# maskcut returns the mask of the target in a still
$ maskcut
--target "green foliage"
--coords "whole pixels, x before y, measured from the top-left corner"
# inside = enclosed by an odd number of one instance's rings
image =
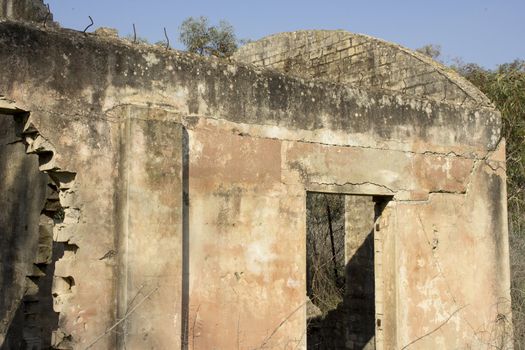
[[[430,57],[431,58],[435,60],[439,60],[438,59],[441,55],[441,45],[429,44],[417,49],[416,50],[416,51]]]
[[[455,66],[456,70],[474,84],[492,100],[502,115],[502,135],[506,138],[507,154],[508,198],[509,214],[522,214],[524,206],[525,171],[525,61],[517,60],[511,63],[501,65],[495,70],[486,70],[475,64],[466,64]],[[523,227],[511,217],[511,230]],[[519,213],[512,212],[515,209],[521,209]],[[524,230],[518,231],[525,235]]]
[[[180,27],[180,33],[179,40],[185,45],[187,50],[191,52],[203,55],[212,55],[220,57],[229,57],[234,53],[237,48],[237,39],[232,25],[225,21],[221,21],[218,26],[212,26],[206,17],[201,16],[197,18],[190,17],[183,22]]]
[[[211,53],[220,56],[222,55],[228,57],[234,53],[237,48],[237,40],[235,35],[233,26],[227,22],[221,20],[218,26],[213,26],[209,28],[210,45]]]
[[[496,70],[487,70],[475,64],[457,63],[452,67],[475,85],[491,99],[502,115],[502,134],[506,141],[507,181],[507,191],[509,222],[510,257],[511,263],[511,292],[514,330],[515,348],[520,350],[525,349],[525,219],[524,215],[525,201],[525,63],[522,59],[509,63],[500,65]]]

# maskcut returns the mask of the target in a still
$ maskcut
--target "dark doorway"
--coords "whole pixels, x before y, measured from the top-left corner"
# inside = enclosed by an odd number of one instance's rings
[[[307,349],[312,350],[337,349],[360,349],[371,350],[375,349],[375,326],[376,312],[375,308],[374,239],[374,226],[388,200],[386,197],[320,193],[307,192],[307,294],[309,298],[307,313]]]

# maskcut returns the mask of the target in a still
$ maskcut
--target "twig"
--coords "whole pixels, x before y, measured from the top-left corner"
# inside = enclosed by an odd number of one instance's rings
[[[332,217],[327,195],[325,193],[324,198],[326,202],[326,210],[328,222],[329,231],[331,246],[333,263],[334,277],[334,281],[338,282],[338,278],[337,263],[335,245],[334,240],[334,236],[332,222]]]
[[[200,303],[197,307],[195,315],[193,322],[192,328],[191,333],[192,331],[192,349],[196,348],[195,347],[195,333],[196,333],[195,329],[197,322],[198,318],[198,314],[200,307]]]
[[[163,30],[164,28],[164,33],[166,40],[167,44],[166,42],[166,49],[167,51],[170,47],[170,43],[169,38],[167,34],[166,28],[164,26]]]
[[[447,324],[450,319],[461,310],[467,306],[468,305],[465,305],[457,309],[444,321],[438,326],[431,331],[417,338],[400,349],[402,350],[406,349],[410,346],[422,339],[434,333],[444,326],[446,324]]]
[[[301,344],[305,335],[307,334],[309,325],[311,321],[309,320],[307,320],[306,328],[305,326],[303,333],[302,331],[301,338],[300,336],[298,343],[297,341],[295,348],[294,346],[294,350],[297,350]]]
[[[109,333],[114,329],[121,323],[127,319],[139,306],[143,303],[155,292],[160,288],[158,286],[151,291],[134,307],[128,312],[126,312],[126,313],[123,318],[122,318],[116,322],[102,334],[99,336],[84,349],[87,350],[91,348],[101,339]]]
[[[277,332],[291,317],[293,315],[304,306],[307,302],[306,300],[305,302],[301,304],[294,310],[284,319],[281,322],[273,331],[263,342],[257,349],[261,349],[265,347],[268,342]]]
[[[133,43],[136,43],[137,36],[136,33],[136,28],[134,22],[133,25],[133,33],[134,31]]]
[[[142,284],[139,288],[139,289],[135,294],[135,295],[128,304],[126,309],[127,310],[132,306],[135,300],[142,291],[145,286],[145,284]],[[128,312],[126,311],[126,313],[125,314]]]
[[[448,292],[453,302],[456,306],[460,306],[459,305],[453,293],[448,280],[445,275],[440,263],[436,252],[432,248],[432,244],[428,234],[421,218],[420,211],[417,214],[418,219],[421,229],[430,248],[430,252],[433,263],[437,271],[439,276],[443,279]],[[480,341],[475,332],[475,330],[471,323],[466,319],[462,319],[474,333],[474,336]]]
[[[94,22],[91,16],[88,16],[91,22],[84,30],[83,33],[87,33],[86,32],[90,27],[94,25]]]

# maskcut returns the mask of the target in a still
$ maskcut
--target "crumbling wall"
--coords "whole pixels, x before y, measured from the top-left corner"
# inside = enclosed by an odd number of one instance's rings
[[[309,78],[342,83],[365,88],[377,88],[402,92],[409,95],[423,96],[441,101],[445,100],[454,103],[466,103],[472,105],[490,105],[490,101],[473,86],[452,70],[423,55],[393,44],[369,36],[334,30],[310,30],[276,34],[241,47],[233,56],[237,61],[275,69],[290,74]]]
[[[7,237],[12,237],[0,246],[8,253],[4,254],[6,276],[12,279],[2,279],[3,294],[9,296],[4,300],[11,303],[2,309],[2,323],[5,327],[2,331],[3,348],[8,349],[52,347],[59,349],[71,348],[71,335],[63,332],[60,327],[64,320],[59,314],[73,291],[75,284],[74,277],[64,274],[60,267],[74,256],[78,247],[69,241],[65,232],[72,230],[79,217],[79,208],[73,204],[75,174],[61,169],[55,162],[55,148],[46,138],[41,135],[28,118],[29,113],[20,110],[10,101],[0,98],[0,108],[11,115],[3,116],[2,123],[5,127],[5,139],[12,139],[1,152],[1,158],[6,161],[2,163],[2,168],[5,172],[5,195],[2,199],[2,205],[8,208],[3,224]],[[21,194],[31,192],[31,196]],[[40,196],[38,200],[33,195]],[[8,147],[14,145],[19,148]]]
[[[6,19],[36,22],[43,25],[45,21],[51,23],[54,18],[42,0],[0,0],[0,19]]]
[[[78,247],[57,262],[55,276],[74,279],[58,293],[62,347],[88,348],[161,348],[168,344],[196,349],[305,348],[306,312],[305,232],[307,191],[392,196],[375,248],[382,251],[380,264],[375,262],[376,307],[381,309],[382,340],[387,348],[403,347],[413,342],[429,347],[480,348],[506,332],[501,323],[493,323],[507,315],[506,310],[493,307],[509,296],[507,233],[503,220],[493,221],[504,216],[504,144],[500,139],[500,114],[487,104],[476,107],[382,90],[369,90],[319,81],[310,81],[250,66],[132,43],[112,38],[55,29],[44,30],[3,21],[0,32],[0,90],[22,110],[31,112],[30,122],[52,152],[53,168],[75,171],[73,186],[64,185],[65,224],[56,226],[55,239]],[[437,249],[434,240],[432,223],[439,234]],[[483,252],[484,261],[479,264],[477,252]],[[457,210],[453,213],[445,207],[451,203]]]

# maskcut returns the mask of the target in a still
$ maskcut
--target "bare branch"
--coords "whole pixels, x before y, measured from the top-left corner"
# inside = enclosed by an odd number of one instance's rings
[[[429,336],[437,331],[447,324],[453,316],[467,306],[468,305],[465,305],[457,309],[444,321],[438,326],[431,331],[417,338],[401,348],[401,350],[407,349],[410,346],[428,336]]]
[[[158,286],[151,291],[134,307],[125,314],[124,317],[117,321],[102,334],[99,336],[86,347],[85,350],[87,350],[91,348],[99,341],[105,336],[118,326],[121,323],[126,320],[129,316],[135,312],[137,308],[141,305],[155,292],[160,288]]]

